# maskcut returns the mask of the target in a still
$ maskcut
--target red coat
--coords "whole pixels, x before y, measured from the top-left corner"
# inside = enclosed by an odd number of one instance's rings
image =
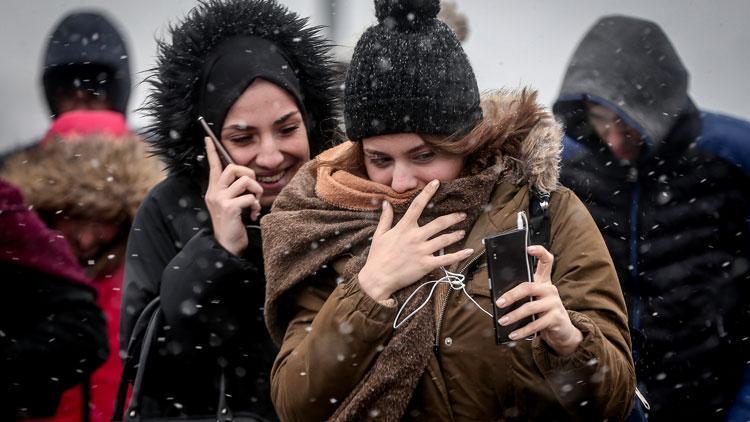
[[[98,296],[97,303],[104,312],[107,323],[108,342],[110,353],[105,363],[96,370],[90,378],[90,421],[94,422],[107,421],[111,420],[114,409],[114,403],[122,371],[121,360],[117,352],[119,345],[119,324],[122,282],[124,273],[124,265],[120,265],[112,274],[97,279],[93,283],[97,290]],[[83,385],[78,385],[64,392],[54,417],[49,418],[33,419],[33,421],[78,422],[83,421]]]

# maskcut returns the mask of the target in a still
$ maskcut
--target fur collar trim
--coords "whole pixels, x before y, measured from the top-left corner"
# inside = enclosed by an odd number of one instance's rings
[[[502,181],[516,185],[527,184],[535,190],[547,193],[558,188],[563,132],[562,127],[548,110],[536,102],[537,91],[523,89],[516,91],[503,90],[488,93],[482,96],[483,121],[471,132],[477,136],[491,139],[487,146],[473,154],[469,159],[470,172],[474,172],[471,167],[481,169],[490,164],[498,165],[504,174]]]
[[[0,175],[21,188],[25,195],[27,203],[46,216],[63,213],[72,217],[119,223],[132,221],[139,205],[150,188],[164,177],[158,159],[148,156],[145,144],[139,139],[134,137],[114,140],[97,136],[90,136],[74,142],[54,142],[22,152],[8,159]]]

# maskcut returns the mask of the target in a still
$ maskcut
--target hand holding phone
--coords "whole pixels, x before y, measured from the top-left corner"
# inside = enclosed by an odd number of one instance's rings
[[[486,251],[488,274],[492,300],[494,302],[515,287],[522,283],[531,280],[531,276],[526,249],[528,233],[526,229],[513,229],[484,239]],[[514,341],[508,336],[513,332],[531,323],[535,315],[529,315],[515,321],[508,325],[501,325],[498,321],[508,313],[520,308],[523,304],[532,301],[532,296],[517,301],[504,308],[493,306],[493,315],[496,343],[502,344]]]
[[[551,280],[551,276],[554,259],[553,255],[542,246],[536,245],[525,248],[525,253],[538,259],[537,267],[533,275],[534,282],[522,282],[501,295],[495,302],[496,307],[503,310],[504,315],[496,323],[503,327],[510,326],[533,315],[537,317],[532,321],[510,333],[507,338],[515,341],[529,336],[538,333],[543,341],[560,356],[567,356],[575,352],[583,339],[583,334],[571,321],[569,314],[563,303],[558,290]],[[517,308],[508,312],[504,309]],[[528,301],[532,296],[534,301]],[[517,303],[521,306],[512,306]]]
[[[230,156],[223,148],[227,164],[223,165],[220,153],[217,147],[221,144],[208,128],[209,137],[205,138],[206,157],[209,165],[209,177],[205,200],[212,223],[214,236],[219,244],[232,254],[240,256],[247,247],[249,240],[245,224],[242,218],[244,210],[249,209],[251,220],[257,220],[261,210],[260,198],[264,190],[256,180],[252,169],[239,165],[233,164]]]

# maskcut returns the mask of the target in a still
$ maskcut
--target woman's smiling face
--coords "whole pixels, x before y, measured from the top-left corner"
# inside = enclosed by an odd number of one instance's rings
[[[303,117],[294,99],[287,91],[275,84],[262,79],[256,79],[233,104],[226,115],[221,133],[221,141],[236,164],[246,166],[255,172],[257,180],[264,189],[260,202],[263,207],[270,206],[282,189],[291,179],[303,164],[311,158],[307,132]]]
[[[397,192],[401,193],[414,189],[420,189],[432,180],[449,181],[457,178],[463,169],[464,161],[463,157],[455,155],[450,155],[434,151],[418,134],[410,133],[402,133],[376,136],[362,140],[366,172],[370,180],[389,186]]]

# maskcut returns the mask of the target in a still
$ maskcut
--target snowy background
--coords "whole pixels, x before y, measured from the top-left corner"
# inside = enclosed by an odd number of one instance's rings
[[[468,17],[470,32],[465,46],[482,90],[530,85],[540,90],[540,99],[548,105],[554,100],[570,54],[582,35],[600,15],[615,13],[626,14],[653,20],[664,28],[691,73],[691,94],[700,107],[750,119],[750,29],[750,0],[633,0],[626,2],[615,0],[457,0],[458,10]],[[194,0],[3,0],[0,15],[0,54],[2,58],[0,96],[2,103],[0,151],[30,142],[45,131],[49,121],[40,82],[42,56],[48,34],[65,13],[78,8],[95,9],[106,12],[116,21],[129,43],[131,67],[135,84],[143,79],[142,71],[152,66],[155,52],[155,37],[162,37],[168,22],[173,22],[196,4]],[[294,11],[311,17],[313,23],[329,26],[329,35],[340,46],[335,54],[341,59],[346,60],[360,33],[369,25],[375,23],[373,2],[369,0],[281,0]],[[134,86],[129,106],[132,111],[141,104],[146,94],[146,86]],[[129,120],[133,127],[143,126],[144,120],[136,113],[130,113]]]

